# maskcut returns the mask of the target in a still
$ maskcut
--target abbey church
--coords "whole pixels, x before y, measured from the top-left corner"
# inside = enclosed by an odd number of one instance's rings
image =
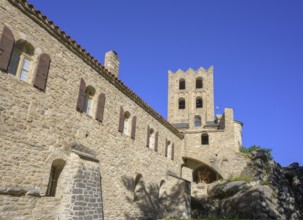
[[[242,123],[234,119],[233,109],[227,107],[221,115],[214,114],[214,94],[213,67],[168,72],[168,120],[164,119],[119,79],[119,65],[121,61],[115,51],[107,51],[103,65],[44,15],[24,0],[0,0],[0,196],[0,219],[41,220],[50,219],[59,220],[99,220],[179,218],[191,218],[191,198],[207,196],[207,185],[213,182],[238,175],[247,167],[247,159],[239,153],[242,145]]]

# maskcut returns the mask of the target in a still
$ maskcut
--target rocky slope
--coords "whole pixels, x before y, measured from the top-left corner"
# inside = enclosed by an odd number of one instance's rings
[[[261,150],[253,152],[251,156],[252,159],[250,164],[240,177],[231,177],[230,180],[216,182],[208,186],[208,197],[202,198],[192,198],[192,217],[196,218],[207,217],[237,217],[245,219],[268,219],[291,220],[303,220],[303,167],[300,167],[298,163],[294,163],[285,168],[283,168],[278,164],[272,160],[268,160],[267,155]]]

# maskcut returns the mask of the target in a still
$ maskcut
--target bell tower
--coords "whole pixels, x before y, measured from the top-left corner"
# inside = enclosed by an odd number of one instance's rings
[[[214,99],[213,76],[213,65],[207,69],[201,68],[197,70],[189,69],[186,71],[179,70],[174,73],[171,71],[168,72],[168,121],[178,129],[180,130],[189,129],[196,129],[201,128],[209,121],[214,121]]]

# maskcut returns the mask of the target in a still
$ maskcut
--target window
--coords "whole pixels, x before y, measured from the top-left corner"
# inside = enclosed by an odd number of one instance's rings
[[[127,135],[130,135],[130,125],[129,127],[130,121],[130,114],[127,110],[124,114],[124,126],[123,133]]]
[[[179,109],[185,109],[185,99],[181,98],[179,100]]]
[[[61,159],[56,159],[58,160],[54,160],[51,167],[50,176],[47,190],[46,195],[47,196],[53,197],[56,195],[56,191],[60,175],[65,165],[65,161]]]
[[[209,145],[209,137],[207,133],[203,133],[201,136],[201,139],[202,145]]]
[[[156,151],[158,151],[158,132],[155,132],[153,128],[150,128],[148,125],[147,130],[147,145],[146,145],[147,147],[152,149]]]
[[[165,150],[165,157],[167,157],[171,159],[172,160],[174,160],[174,144],[170,141],[166,139]]]
[[[179,82],[179,90],[184,90],[186,88],[185,81],[184,79],[180,79]]]
[[[203,88],[203,85],[202,78],[197,78],[196,81],[196,89]]]
[[[88,86],[85,91],[84,102],[83,109],[83,113],[84,111],[87,115],[91,115],[92,113],[92,103],[93,97],[95,93],[95,90],[92,86]]]
[[[200,127],[201,125],[201,117],[197,115],[194,117],[194,123],[195,127]]]
[[[136,123],[137,119],[136,116],[131,117],[131,115],[128,111],[124,111],[123,107],[121,105],[120,107],[120,114],[118,130],[121,133],[123,133],[129,136],[134,140],[135,140],[136,132]]]
[[[15,45],[14,46],[10,61],[8,68],[8,73],[9,73],[16,76],[20,79],[26,81],[28,80],[30,70],[32,63],[32,58],[34,54],[34,48],[28,43],[24,41],[17,41]]]
[[[197,97],[199,98],[196,98],[196,108],[202,108],[203,106],[203,102],[201,97]]]

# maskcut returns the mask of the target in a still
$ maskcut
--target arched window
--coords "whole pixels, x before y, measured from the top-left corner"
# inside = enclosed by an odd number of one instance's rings
[[[150,128],[149,135],[149,147],[153,149],[155,148],[155,133],[153,128]]]
[[[92,103],[93,97],[95,93],[95,90],[92,86],[88,86],[85,91],[84,102],[83,108],[83,112],[84,112],[89,115],[93,114],[92,113]]]
[[[158,132],[155,132],[153,128],[150,128],[148,125],[147,130],[147,142],[146,146],[149,148],[154,149],[152,150],[158,151]]]
[[[196,108],[202,108],[203,106],[203,102],[201,97],[197,97],[196,100]]]
[[[127,110],[124,114],[124,126],[123,126],[124,128],[123,133],[127,135],[130,135],[130,114]]]
[[[201,125],[201,117],[198,115],[197,114],[194,118],[194,123],[195,127],[200,127]]]
[[[185,109],[185,99],[181,98],[179,100],[179,109]]]
[[[28,80],[30,69],[32,65],[33,61],[34,49],[32,45],[25,41],[20,40],[15,43],[8,68],[8,73],[9,73],[16,76],[20,79],[25,81]]]
[[[209,135],[207,133],[203,133],[201,136],[201,141],[202,145],[209,145]]]
[[[174,151],[175,151],[174,147],[174,143],[170,143],[172,142],[166,139],[165,150],[165,157],[167,157],[171,159],[172,160],[174,160]]]
[[[184,79],[180,79],[179,82],[179,90],[183,90],[186,89],[185,79],[184,81]]]
[[[47,190],[46,195],[47,196],[54,197],[56,193],[56,190],[59,178],[62,171],[65,165],[65,161],[61,159],[57,159],[53,161],[51,168],[49,181]]]
[[[203,82],[201,77],[200,77],[196,79],[196,89],[203,88]]]

